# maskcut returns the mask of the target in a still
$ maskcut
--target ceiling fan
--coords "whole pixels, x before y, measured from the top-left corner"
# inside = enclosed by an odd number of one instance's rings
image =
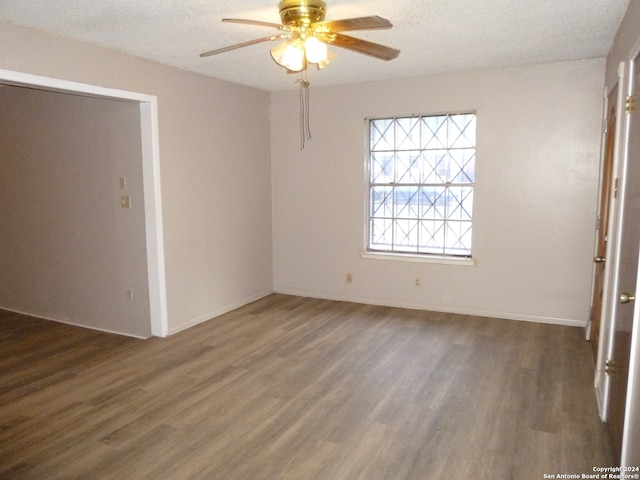
[[[290,72],[306,71],[308,64],[315,64],[320,70],[330,62],[330,56],[326,45],[333,45],[384,60],[391,60],[397,57],[401,51],[393,48],[356,38],[340,33],[347,31],[381,29],[391,28],[392,24],[388,20],[378,16],[370,16],[331,21],[324,21],[326,10],[325,0],[281,0],[278,6],[282,24],[254,20],[223,18],[223,22],[235,23],[274,28],[284,32],[201,53],[199,57],[206,57],[264,42],[279,40],[285,41],[271,49],[271,57]]]

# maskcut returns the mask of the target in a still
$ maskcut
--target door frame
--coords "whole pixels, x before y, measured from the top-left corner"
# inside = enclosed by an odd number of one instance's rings
[[[601,326],[605,304],[606,282],[608,267],[606,262],[601,265],[596,260],[597,256],[607,257],[611,225],[612,203],[615,199],[614,190],[616,186],[615,172],[616,162],[616,148],[618,140],[619,103],[620,99],[620,81],[616,81],[612,87],[605,87],[603,97],[602,128],[597,206],[596,225],[594,239],[594,261],[592,271],[591,294],[591,314],[585,329],[586,340],[591,341],[593,352],[594,364],[597,365],[600,346],[594,343],[594,335],[599,342]],[[597,297],[601,296],[598,316],[595,315]],[[604,236],[604,249],[601,249],[602,240]],[[594,325],[599,326],[594,331]],[[600,275],[600,282],[597,281]]]
[[[610,399],[610,378],[604,371],[607,359],[612,358],[615,346],[614,341],[615,323],[618,306],[619,278],[622,234],[624,213],[623,202],[618,200],[623,199],[627,180],[627,167],[629,156],[628,146],[630,125],[625,106],[627,96],[632,90],[631,66],[633,61],[640,53],[640,36],[630,50],[627,62],[620,62],[618,70],[618,117],[614,158],[614,176],[618,181],[617,190],[623,194],[612,200],[610,227],[610,242],[607,248],[607,257],[605,283],[606,306],[603,310],[595,384],[598,401],[599,412],[602,420],[607,421]],[[634,301],[633,316],[634,327],[631,340],[626,402],[621,453],[621,467],[632,466],[638,445],[629,444],[637,437],[640,430],[640,367],[640,301]],[[639,260],[636,287],[640,286],[640,262]],[[640,62],[633,67],[640,68]],[[635,92],[637,98],[640,92]]]
[[[637,467],[640,456],[638,452],[638,435],[640,431],[640,423],[638,419],[640,415],[640,305],[640,299],[636,299],[633,306],[633,327],[630,348],[629,368],[628,377],[621,454],[621,467]],[[625,95],[633,94],[636,99],[640,97],[640,91],[633,92],[633,77],[640,68],[640,59],[636,62],[636,58],[640,57],[640,36],[634,44],[629,53],[627,81]],[[625,117],[624,157],[623,158],[625,178],[621,181],[622,189],[626,186],[627,181],[626,174],[626,167],[629,160],[629,150],[628,145],[630,128],[627,114]],[[636,295],[640,287],[640,255],[636,275]],[[618,292],[618,284],[613,292]],[[640,112],[636,111],[636,115],[640,115]],[[634,70],[630,69],[632,64]]]
[[[141,144],[145,223],[151,330],[153,336],[164,337],[168,335],[168,322],[163,234],[161,200],[158,122],[158,104],[156,96],[134,92],[107,88],[98,86],[8,70],[0,69],[0,83],[33,88],[64,93],[137,102],[140,108]]]
[[[615,84],[605,89],[604,100],[601,158],[601,172],[604,165],[605,145],[609,106],[608,99],[612,90],[617,86],[618,92],[616,103],[616,118],[613,159],[612,178],[614,185],[610,193],[608,236],[603,284],[603,294],[600,323],[600,329],[597,358],[595,368],[594,386],[601,420],[606,422],[609,403],[609,377],[605,373],[606,361],[613,347],[613,320],[616,312],[617,304],[614,293],[617,288],[617,278],[619,267],[620,234],[622,228],[620,203],[617,193],[620,189],[621,175],[625,167],[626,158],[622,158],[621,150],[624,146],[623,135],[626,131],[626,119],[624,113],[626,93],[627,89],[625,83],[626,64],[622,61],[618,67],[618,78]],[[595,279],[596,266],[594,263],[592,285]],[[586,326],[587,339],[589,339],[590,325]],[[598,234],[596,230],[596,243],[594,252],[597,252],[597,238]],[[598,212],[600,207],[598,199]],[[592,303],[594,293],[592,290]],[[599,193],[602,187],[600,184]]]

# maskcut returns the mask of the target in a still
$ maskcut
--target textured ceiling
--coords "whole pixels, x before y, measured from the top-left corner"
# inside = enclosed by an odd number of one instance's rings
[[[607,55],[630,0],[327,0],[327,20],[376,15],[389,19],[395,26],[390,30],[346,32],[353,36],[401,49],[400,58],[387,62],[334,47],[329,48],[336,55],[331,64],[321,71],[310,70],[309,79],[314,86],[333,85],[479,69],[600,57]],[[275,43],[263,43],[206,58],[198,57],[201,52],[270,35],[279,31],[270,28],[219,22],[223,17],[244,18],[279,23],[277,0],[0,0],[0,20],[31,27],[147,58],[214,77],[271,91],[296,88],[296,76],[288,75],[272,61],[268,51]]]

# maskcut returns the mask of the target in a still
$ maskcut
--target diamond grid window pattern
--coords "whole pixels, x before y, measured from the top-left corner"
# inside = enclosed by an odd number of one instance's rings
[[[471,257],[472,214],[475,174],[476,115],[471,113],[376,119],[369,120],[369,250],[395,253]]]

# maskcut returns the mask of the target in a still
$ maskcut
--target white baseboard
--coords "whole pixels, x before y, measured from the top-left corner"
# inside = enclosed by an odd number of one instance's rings
[[[87,325],[60,318],[56,318],[40,314],[35,313],[2,306],[0,306],[0,309],[11,312],[58,323],[74,326],[107,333],[114,334],[141,339],[150,338],[144,336],[134,335],[130,333]]]
[[[275,293],[333,300],[401,308],[467,315],[495,318],[520,321],[577,327],[585,327],[587,322],[582,320],[550,317],[515,313],[509,312],[490,311],[475,309],[454,308],[436,305],[421,305],[399,302],[377,301],[370,298],[326,296],[320,296],[316,293],[308,292],[292,289],[276,289]]]
[[[393,307],[457,314],[470,315],[485,317],[559,325],[578,327],[585,327],[587,322],[578,320],[520,314],[508,312],[499,312],[470,309],[460,309],[431,305],[427,306],[396,302],[381,302],[366,298],[353,298],[330,296],[320,296],[316,293],[302,291],[294,289],[280,289],[276,290],[267,290],[243,299],[184,322],[179,325],[169,328],[168,335],[172,335],[217,317],[274,293],[332,300]],[[118,331],[78,324],[67,320],[45,316],[0,306],[1,309],[60,323],[78,326],[94,330],[137,338],[148,338]]]
[[[178,325],[169,328],[168,335],[172,335],[207,321],[236,309],[274,293],[272,289],[267,291],[264,291],[257,294],[243,299],[210,312],[189,320]]]

